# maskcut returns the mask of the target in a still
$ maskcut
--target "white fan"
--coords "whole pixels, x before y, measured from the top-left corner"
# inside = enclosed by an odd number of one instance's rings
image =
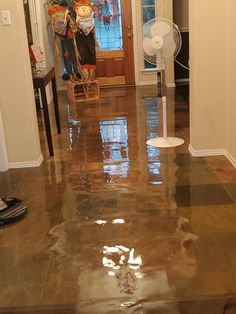
[[[162,148],[175,147],[179,146],[184,144],[184,140],[179,138],[173,137],[168,137],[167,132],[167,113],[166,106],[167,102],[165,88],[165,65],[167,60],[175,59],[179,52],[181,48],[182,44],[182,40],[180,32],[177,25],[166,19],[160,18],[150,20],[150,21],[144,24],[143,29],[143,43],[144,57],[146,61],[154,65],[156,65],[157,69],[158,96],[162,97],[163,113],[163,137],[159,137],[148,140],[147,143],[149,145]]]

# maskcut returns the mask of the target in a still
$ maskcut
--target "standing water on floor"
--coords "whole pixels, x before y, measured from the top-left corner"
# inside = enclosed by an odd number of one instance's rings
[[[147,145],[146,141],[150,138],[162,135],[162,111],[161,102],[156,96],[156,88],[145,87],[141,88],[122,88],[102,90],[102,99],[96,103],[70,104],[62,96],[60,102],[63,130],[61,137],[54,131],[55,158],[46,158],[41,167],[33,169],[13,170],[5,174],[0,174],[0,185],[3,196],[17,194],[23,198],[30,209],[28,217],[19,223],[0,230],[0,263],[2,271],[0,279],[0,313],[73,314],[113,314],[117,313],[144,314],[156,313],[165,314],[226,314],[233,313],[236,288],[236,256],[235,252],[236,230],[236,173],[224,157],[204,158],[192,158],[188,152],[188,96],[181,90],[176,95],[170,91],[168,97],[168,124],[170,136],[177,136],[185,139],[187,144],[176,149],[159,149]],[[42,148],[46,144],[41,132]]]
[[[120,102],[111,104],[100,114],[90,106],[78,115],[80,123],[80,133],[71,168],[63,210],[62,222],[49,231],[53,241],[51,249],[55,256],[52,271],[61,279],[73,284],[78,293],[76,300],[78,311],[82,313],[149,313],[166,308],[167,313],[176,313],[175,306],[164,306],[162,300],[167,299],[173,300],[176,296],[176,286],[181,279],[181,285],[186,285],[196,272],[196,263],[192,243],[197,240],[197,236],[188,231],[188,219],[178,214],[174,195],[175,189],[177,167],[175,161],[177,156],[174,150],[164,151],[146,145],[146,140],[159,134],[159,104],[156,96],[146,96],[140,109],[131,103],[125,106]],[[136,123],[137,116],[142,119],[140,127]]]

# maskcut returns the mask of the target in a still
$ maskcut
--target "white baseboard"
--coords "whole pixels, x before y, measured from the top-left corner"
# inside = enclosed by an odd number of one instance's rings
[[[176,86],[176,84],[174,83],[167,83],[166,86],[168,88],[175,88]]]
[[[230,161],[232,165],[236,168],[236,160],[226,149],[225,152],[225,157]]]
[[[236,158],[233,157],[226,149],[222,149],[206,150],[195,150],[190,144],[189,147],[189,151],[193,157],[202,157],[219,156],[225,156],[234,167],[236,168]]]
[[[21,162],[14,162],[8,163],[9,169],[26,168],[38,167],[42,164],[43,160],[43,158],[42,153],[37,161]]]
[[[151,81],[140,81],[136,84],[139,86],[155,85],[157,85],[157,81],[155,80]],[[176,84],[174,83],[167,83],[166,86],[168,88],[175,88],[176,86]]]
[[[195,150],[190,144],[189,146],[189,150],[192,156],[195,157],[199,157],[216,156],[225,155],[225,150],[223,149],[219,149],[203,150]]]
[[[153,85],[157,85],[157,81],[155,80],[151,81],[138,81],[136,85],[140,86]]]

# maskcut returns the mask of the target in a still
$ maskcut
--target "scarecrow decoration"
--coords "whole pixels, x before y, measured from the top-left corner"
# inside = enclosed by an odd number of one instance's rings
[[[83,78],[90,80],[94,80],[94,74],[96,67],[96,47],[97,45],[95,36],[94,21],[94,8],[89,0],[77,0],[74,4],[74,9],[76,13],[76,23],[78,30],[76,34],[76,40],[77,48],[79,53],[81,69]]]
[[[55,34],[56,51],[61,50],[63,58],[58,58],[58,62],[63,59],[63,73],[62,78],[68,81],[67,84],[68,99],[73,102],[97,100],[100,96],[99,82],[95,80],[96,58],[96,49],[98,46],[95,35],[94,16],[94,8],[92,4],[89,0],[47,0],[50,6],[48,9],[48,14],[51,18],[51,22],[54,34]]]
[[[69,80],[72,78],[76,77],[80,78],[79,68],[78,63],[78,54],[76,50],[75,41],[75,33],[77,32],[77,28],[75,23],[68,9],[68,5],[67,1],[63,0],[62,1],[56,0],[51,1],[51,5],[48,10],[48,14],[51,18],[51,22],[53,30],[55,37],[56,49],[58,52],[58,42],[60,42],[60,46],[63,58],[63,70],[64,74],[61,76],[65,80]]]

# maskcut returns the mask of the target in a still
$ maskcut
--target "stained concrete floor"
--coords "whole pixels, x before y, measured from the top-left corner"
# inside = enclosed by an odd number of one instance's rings
[[[102,99],[95,103],[74,105],[67,102],[65,94],[60,93],[60,110],[63,129],[61,135],[57,135],[55,125],[52,118],[55,156],[49,159],[41,118],[39,119],[41,143],[44,156],[44,163],[38,168],[12,170],[0,174],[0,186],[1,196],[16,195],[22,197],[29,207],[29,214],[24,220],[0,229],[0,313],[74,314],[78,313],[99,314],[114,313],[208,314],[235,313],[236,295],[236,171],[224,157],[193,158],[188,154],[189,122],[188,94],[185,87],[169,92],[168,98],[169,134],[185,138],[186,144],[176,149],[157,149],[146,145],[146,140],[162,134],[161,103],[155,96],[157,91],[152,87],[138,88],[122,88],[102,90]]]

